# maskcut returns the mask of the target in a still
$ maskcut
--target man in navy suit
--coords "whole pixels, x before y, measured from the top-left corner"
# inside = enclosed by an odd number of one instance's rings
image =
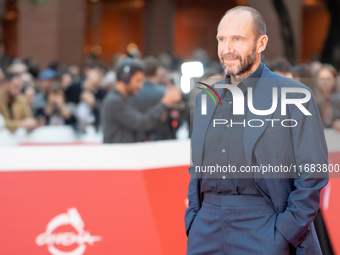
[[[219,57],[227,77],[213,86],[219,99],[216,104],[206,96],[206,91],[197,94],[195,104],[193,131],[191,141],[193,165],[189,169],[191,176],[188,194],[189,205],[185,214],[185,225],[188,238],[187,247],[187,254],[228,254],[232,255],[289,254],[322,254],[313,224],[313,220],[318,209],[321,189],[328,183],[328,154],[322,124],[314,97],[309,88],[293,80],[271,72],[261,61],[261,53],[265,50],[268,40],[265,23],[261,15],[253,8],[241,6],[229,10],[219,23],[217,36]]]

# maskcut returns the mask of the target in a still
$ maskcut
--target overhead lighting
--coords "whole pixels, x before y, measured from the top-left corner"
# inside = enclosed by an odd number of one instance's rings
[[[182,64],[181,68],[182,74],[183,76],[194,77],[202,77],[204,73],[203,64],[200,62],[196,61],[194,62],[186,62]]]
[[[138,53],[138,46],[134,43],[129,43],[127,47],[127,51],[128,53],[134,55],[137,51]]]

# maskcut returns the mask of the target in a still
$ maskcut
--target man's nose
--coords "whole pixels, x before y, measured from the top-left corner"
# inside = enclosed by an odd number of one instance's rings
[[[226,41],[222,46],[222,52],[220,53],[227,55],[235,52],[235,50],[232,43],[230,41]]]

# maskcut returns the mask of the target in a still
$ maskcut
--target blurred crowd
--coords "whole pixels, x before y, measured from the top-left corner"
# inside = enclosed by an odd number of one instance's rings
[[[106,93],[105,88],[101,85],[107,68],[104,64],[95,62],[91,63],[84,68],[82,75],[78,66],[69,66],[65,67],[61,66],[57,63],[53,63],[46,69],[40,70],[38,65],[29,60],[23,61],[15,59],[11,65],[1,74],[0,101],[0,113],[4,118],[6,123],[6,127],[13,132],[20,128],[24,128],[29,131],[44,125],[69,125],[78,130],[87,125],[99,126],[99,115],[100,103],[103,99]]]
[[[290,64],[287,60],[281,58],[267,64],[271,70],[282,75],[296,80],[304,84],[310,88],[314,95],[324,127],[327,128],[332,128],[339,132],[340,132],[340,78],[336,69],[331,64],[323,64],[318,61],[314,61],[309,64],[299,64],[292,66]]]
[[[128,56],[121,54],[114,57],[111,64],[106,64],[97,60],[95,56],[91,55],[86,57],[82,66],[71,65],[67,66],[57,62],[51,63],[47,68],[41,69],[38,63],[31,59],[14,59],[10,61],[8,66],[1,66],[0,71],[0,128],[6,128],[14,133],[19,127],[25,129],[29,132],[42,126],[69,125],[78,133],[84,133],[88,125],[92,125],[97,132],[104,132],[104,142],[131,142],[174,139],[180,126],[187,123],[186,128],[190,125],[190,113],[193,107],[193,95],[180,92],[180,67],[181,61],[168,54],[162,54],[157,58],[149,56],[142,58],[138,56]],[[292,66],[287,60],[281,58],[273,61],[262,60],[272,71],[301,82],[310,87],[314,94],[325,129],[332,128],[340,132],[340,84],[337,71],[333,66],[315,61],[308,64],[300,64]],[[224,75],[223,70],[219,63],[210,60],[205,51],[200,49],[195,51],[191,60],[200,61],[204,67],[204,75],[199,79],[208,83],[210,78],[223,79]],[[121,135],[124,139],[115,138],[113,132]]]
[[[67,66],[57,62],[51,63],[46,69],[40,69],[39,64],[30,59],[23,60],[19,59],[13,59],[9,66],[0,68],[0,130],[6,128],[14,133],[21,127],[29,132],[42,126],[70,125],[76,133],[86,133],[86,127],[90,125],[94,127],[97,132],[103,132],[102,128],[105,121],[101,118],[104,100],[114,90],[118,87],[121,81],[119,73],[117,81],[117,65],[129,59],[133,62],[138,58],[122,55],[115,57],[110,65],[97,60],[95,56],[89,55],[85,59],[82,67],[73,65]],[[164,68],[159,60],[150,56],[140,60],[141,66],[140,70],[142,74],[140,85],[137,85],[126,104],[132,105],[142,116],[167,94],[165,101],[171,103],[166,108],[159,120],[152,128],[140,129],[134,125],[128,127],[137,133],[132,142],[152,140],[175,139],[177,130],[180,126],[185,105],[179,90],[173,83],[172,70]],[[106,115],[113,115],[117,109],[111,109]],[[178,99],[169,102],[170,94]],[[126,83],[130,83],[130,78],[135,74],[131,72]],[[172,92],[167,91],[173,87]],[[122,116],[126,119],[130,116]]]

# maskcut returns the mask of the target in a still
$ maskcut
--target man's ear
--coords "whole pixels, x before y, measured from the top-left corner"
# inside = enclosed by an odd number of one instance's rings
[[[263,35],[258,39],[257,44],[257,53],[262,53],[265,49],[267,45],[268,41],[268,37],[267,35]]]

